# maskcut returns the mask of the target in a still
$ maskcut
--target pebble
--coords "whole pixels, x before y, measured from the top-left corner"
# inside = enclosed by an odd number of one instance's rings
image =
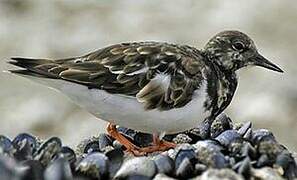
[[[130,175],[140,175],[145,176],[151,178],[157,173],[157,169],[155,164],[153,160],[148,157],[137,157],[130,159],[123,163],[123,164],[116,174],[115,177],[115,179],[123,179],[129,176]]]
[[[154,152],[146,156],[136,157],[126,152],[124,146],[106,134],[102,133],[84,140],[79,143],[75,151],[70,147],[63,145],[61,140],[57,137],[53,137],[45,140],[41,140],[32,134],[22,133],[11,139],[4,135],[0,135],[0,179],[12,179],[21,180],[28,179],[32,180],[71,179],[89,180],[96,179],[113,179],[146,180],[152,179],[159,180],[190,179],[194,180],[215,179],[221,180],[226,179],[297,179],[297,154],[289,151],[285,146],[279,143],[271,131],[264,129],[253,129],[251,121],[239,125],[232,122],[226,114],[222,114],[216,118],[212,124],[207,120],[199,124],[191,130],[177,134],[166,135],[164,139],[177,143],[176,148],[163,152]],[[152,135],[135,131],[127,128],[118,127],[118,130],[132,142],[141,147],[147,146],[152,144]]]

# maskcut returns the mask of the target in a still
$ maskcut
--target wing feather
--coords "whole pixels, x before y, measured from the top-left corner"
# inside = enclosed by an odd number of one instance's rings
[[[181,46],[172,44],[152,42],[141,42],[139,43],[124,43],[111,46],[104,48],[80,57],[55,60],[15,58],[9,63],[25,68],[28,71],[35,73],[44,77],[57,78],[85,85],[91,88],[96,88],[104,90],[110,93],[116,93],[136,97],[138,101],[143,103],[146,109],[153,109],[166,110],[181,107],[188,103],[191,99],[194,91],[199,88],[203,80],[202,69],[206,66],[201,53],[197,49],[187,46]]]

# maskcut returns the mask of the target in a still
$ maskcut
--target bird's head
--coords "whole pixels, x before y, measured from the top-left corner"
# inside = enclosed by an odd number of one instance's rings
[[[222,68],[227,71],[235,71],[243,67],[250,66],[259,66],[275,71],[279,72],[283,72],[279,67],[274,64],[258,53],[257,49],[254,43],[251,38],[250,38],[245,34],[241,32],[237,31],[223,31],[214,36],[205,46],[204,51],[212,61]]]

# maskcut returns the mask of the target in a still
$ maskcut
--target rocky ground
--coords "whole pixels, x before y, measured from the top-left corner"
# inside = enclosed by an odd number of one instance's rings
[[[18,135],[12,140],[3,135],[0,136],[0,179],[40,180],[64,180],[79,179],[83,180],[94,179],[139,179],[143,180],[150,179],[197,179],[201,180],[208,179],[293,179],[297,177],[297,155],[291,152],[283,145],[277,141],[272,132],[265,129],[253,129],[251,121],[243,124],[238,124],[232,123],[231,119],[222,113],[211,125],[205,122],[200,124],[192,130],[175,135],[165,136],[164,139],[178,143],[177,147],[164,152],[157,152],[140,157],[136,157],[126,152],[123,146],[106,134],[101,134],[84,140],[78,144],[75,150],[63,144],[57,136],[46,140],[42,140],[32,135],[24,133]],[[146,146],[150,144],[152,140],[152,135],[136,132],[130,129],[119,127],[118,130],[138,146]]]

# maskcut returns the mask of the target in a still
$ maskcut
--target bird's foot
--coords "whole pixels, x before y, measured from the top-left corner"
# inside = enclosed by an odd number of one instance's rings
[[[163,141],[165,140],[160,140],[158,136],[154,135],[153,138],[153,145],[146,147],[142,147],[142,148],[135,145],[131,142],[125,137],[120,133],[117,130],[115,125],[110,123],[109,123],[107,127],[107,131],[111,137],[112,136],[115,139],[119,141],[126,149],[126,151],[131,152],[133,155],[138,156],[142,156],[147,154],[150,153],[158,151],[163,151],[176,147],[176,144],[171,142]]]

